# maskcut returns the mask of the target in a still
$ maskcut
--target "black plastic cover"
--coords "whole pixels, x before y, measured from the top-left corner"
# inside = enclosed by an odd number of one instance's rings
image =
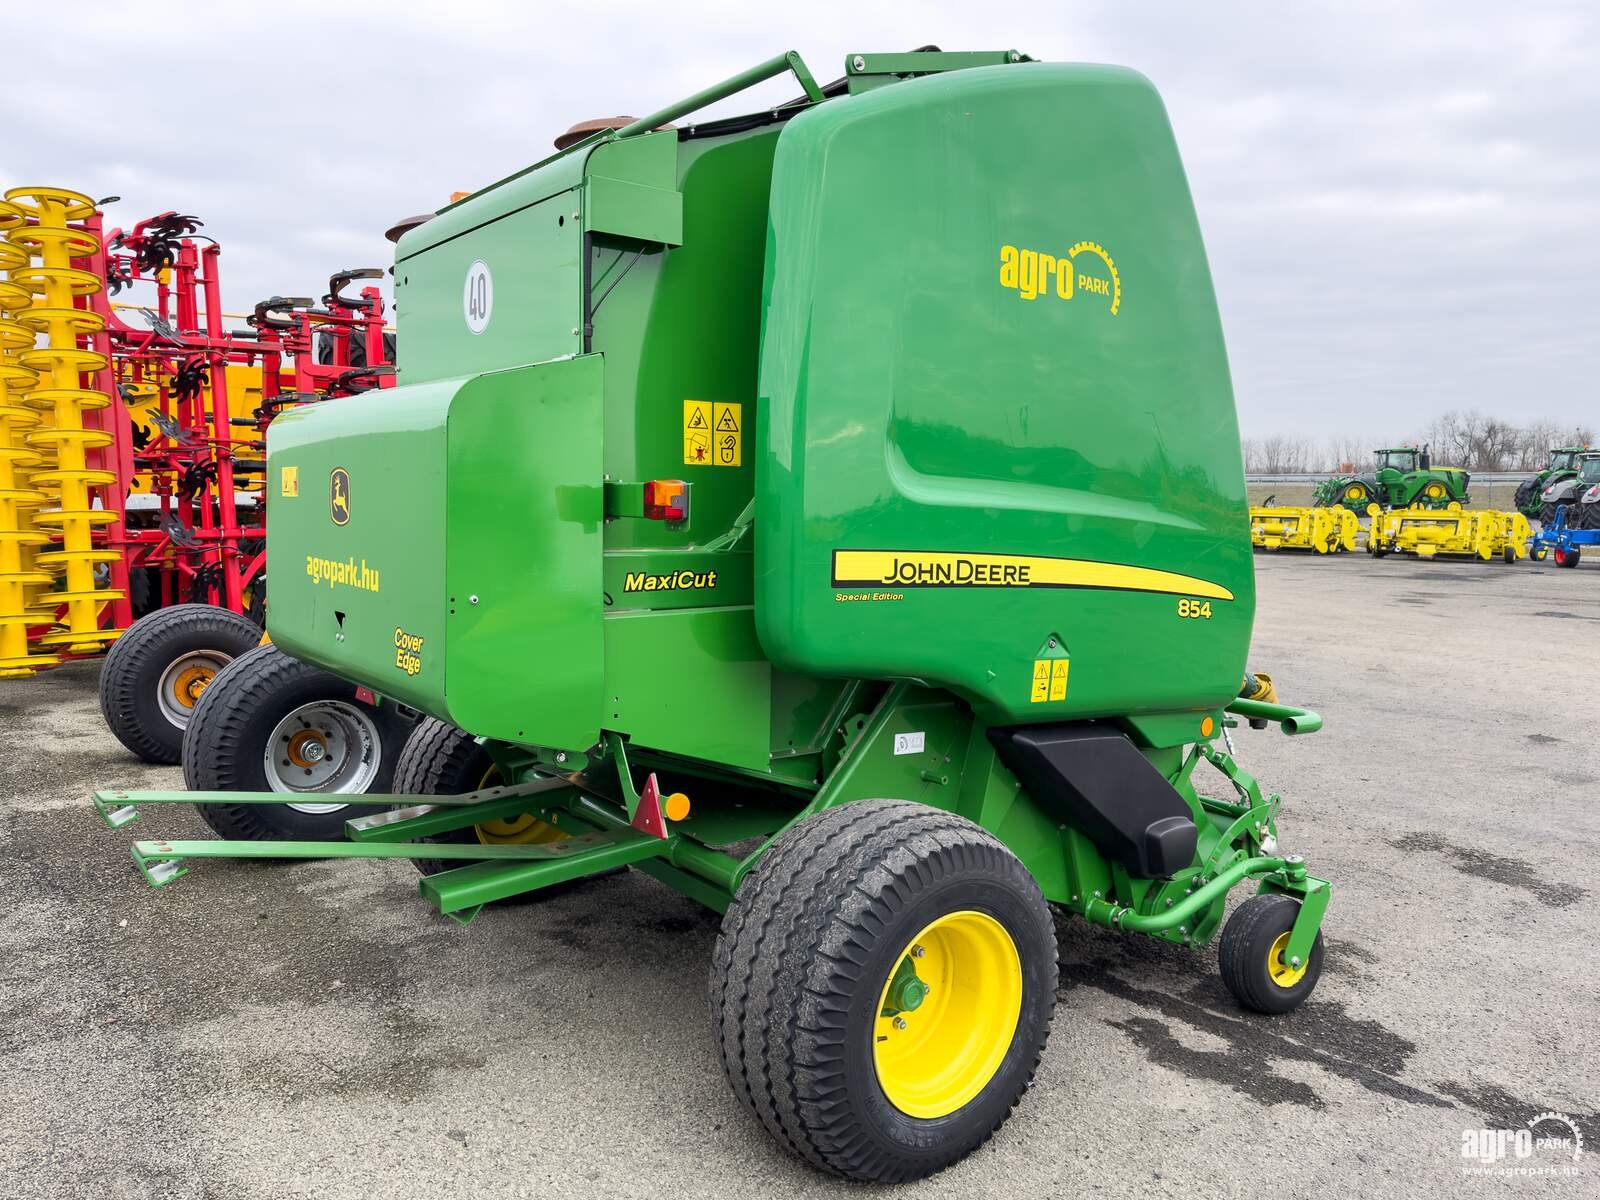
[[[1000,757],[1035,799],[1088,837],[1108,856],[1137,878],[1165,878],[1193,864],[1199,834],[1186,801],[1125,734],[1111,727],[1081,723],[989,729],[989,736]]]

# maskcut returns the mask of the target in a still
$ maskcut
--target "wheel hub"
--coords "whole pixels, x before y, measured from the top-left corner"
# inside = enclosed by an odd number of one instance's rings
[[[1276,985],[1285,988],[1291,988],[1300,981],[1307,969],[1306,962],[1294,967],[1284,960],[1284,956],[1290,937],[1290,931],[1285,931],[1276,938],[1270,948],[1268,958],[1268,969],[1270,977]]]
[[[320,700],[304,704],[288,712],[274,728],[263,751],[263,765],[270,788],[276,792],[355,794],[366,793],[379,771],[382,748],[378,729],[371,715],[361,707],[342,700]],[[346,806],[336,802],[291,802],[291,808],[311,814],[334,812]]]
[[[167,665],[157,684],[157,699],[161,713],[170,724],[179,729],[186,728],[192,716],[193,711],[205,689],[231,660],[229,656],[214,650],[202,650],[181,654]]]

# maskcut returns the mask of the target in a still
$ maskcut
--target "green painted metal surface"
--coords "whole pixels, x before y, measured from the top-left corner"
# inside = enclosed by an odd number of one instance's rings
[[[552,746],[587,747],[599,737],[603,704],[601,435],[602,373],[599,357],[586,356],[451,381],[440,381],[299,409],[275,423],[267,445],[276,544],[304,550],[304,570],[276,571],[269,633],[286,651],[487,737]],[[342,523],[329,502],[329,479],[341,472],[348,495]],[[282,496],[284,471],[294,471],[299,495]]]
[[[1108,68],[1023,63],[930,76],[822,105],[790,121],[780,137],[773,175],[757,438],[765,449],[757,492],[756,613],[763,644],[780,666],[817,674],[915,677],[947,685],[997,722],[1215,708],[1236,694],[1253,621],[1254,591],[1242,464],[1226,359],[1202,241],[1166,114],[1152,87],[1137,73]],[[1058,656],[1071,661],[1040,697],[1033,689],[1035,663]]]
[[[880,796],[914,800],[970,817],[1014,850],[1051,901],[1086,918],[1194,946],[1215,935],[1229,887],[1245,878],[1303,901],[1290,945],[1307,953],[1329,889],[1275,850],[1278,802],[1209,741],[1238,716],[1310,733],[1321,719],[1299,708],[1236,701],[1255,604],[1243,478],[1224,348],[1198,225],[1161,101],[1139,75],[1111,68],[1047,65],[1003,52],[850,57],[846,93],[825,99],[796,56],[787,54],[483,189],[403,237],[395,266],[404,365],[399,389],[294,410],[272,425],[268,468],[275,550],[270,632],[284,649],[484,737],[504,777],[522,784],[352,819],[349,842],[238,850],[244,856],[449,857],[473,861],[421,885],[440,910],[469,916],[491,900],[628,862],[718,910],[783,829],[824,809]],[[991,726],[1103,717],[1116,721],[1178,792],[1199,829],[1195,861],[1168,880],[1129,879],[1070,819],[1021,787],[988,740]],[[676,132],[647,132],[741,86],[792,70],[806,98],[776,111]],[[526,812],[576,835],[573,844],[450,851],[409,841]],[[662,839],[633,828],[648,775],[693,803]],[[232,843],[141,843],[151,882],[166,882],[187,858],[226,856]],[[689,485],[687,522],[645,519],[644,484],[655,479]],[[1192,779],[1199,767],[1223,773],[1235,798],[1205,797]],[[107,821],[129,806],[106,795]]]

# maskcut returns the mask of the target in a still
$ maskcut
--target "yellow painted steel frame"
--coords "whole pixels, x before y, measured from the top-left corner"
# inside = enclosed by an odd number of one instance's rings
[[[31,595],[52,579],[33,562],[37,548],[50,539],[33,527],[30,512],[44,503],[46,494],[32,485],[32,470],[41,466],[44,457],[27,443],[27,433],[41,423],[38,413],[24,403],[25,393],[37,385],[37,372],[22,365],[19,354],[35,346],[35,332],[18,318],[33,302],[31,289],[7,277],[12,271],[29,266],[31,257],[25,248],[11,244],[4,235],[26,223],[22,206],[0,199],[0,678],[26,676],[59,660],[47,653],[31,653],[27,638],[28,626],[49,623],[54,614],[33,608]]]
[[[1527,518],[1518,512],[1462,509],[1458,504],[1443,510],[1412,508],[1384,512],[1369,510],[1372,524],[1367,537],[1374,552],[1386,553],[1391,551],[1429,558],[1444,556],[1475,557],[1485,561],[1501,558],[1508,562],[1527,557],[1532,531]]]
[[[33,525],[59,545],[33,553],[36,565],[63,577],[57,586],[35,597],[38,607],[62,607],[61,629],[42,635],[40,645],[64,647],[68,653],[94,653],[122,631],[100,628],[100,606],[120,594],[96,586],[95,567],[118,559],[117,552],[93,546],[93,529],[116,520],[114,512],[94,506],[92,490],[116,482],[116,473],[89,467],[87,453],[113,444],[112,433],[85,425],[84,414],[111,406],[107,394],[82,386],[82,376],[108,366],[105,354],[79,346],[80,339],[104,329],[104,318],[74,303],[104,286],[94,274],[71,265],[99,248],[95,236],[70,224],[94,213],[94,202],[80,193],[50,187],[22,187],[5,192],[4,199],[29,219],[6,232],[7,241],[28,259],[10,270],[10,281],[27,289],[33,302],[19,310],[16,320],[43,341],[16,354],[22,366],[36,373],[36,384],[23,392],[23,403],[40,412],[40,423],[24,436],[25,445],[41,459],[29,472],[30,489],[46,493],[48,499],[34,508]]]
[[[1306,507],[1252,506],[1250,512],[1252,546],[1260,550],[1311,550],[1320,554],[1350,552],[1356,548],[1360,528],[1357,516],[1344,506]]]

